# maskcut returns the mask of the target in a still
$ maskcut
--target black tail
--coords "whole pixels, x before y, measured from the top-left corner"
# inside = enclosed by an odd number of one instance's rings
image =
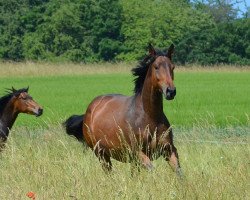
[[[66,129],[66,133],[69,135],[71,135],[75,136],[78,140],[83,142],[84,140],[84,139],[83,135],[82,130],[84,115],[73,115],[67,119],[63,124],[63,125]]]

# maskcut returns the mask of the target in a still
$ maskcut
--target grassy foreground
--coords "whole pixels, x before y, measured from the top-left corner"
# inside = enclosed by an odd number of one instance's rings
[[[30,128],[18,128],[14,129],[7,147],[1,155],[0,164],[0,182],[1,186],[0,199],[28,199],[25,194],[30,191],[36,192],[37,199],[156,199],[234,199],[249,199],[249,163],[250,151],[249,138],[248,134],[250,130],[249,127],[235,129],[231,128],[224,129],[195,127],[189,130],[175,129],[175,142],[179,152],[181,164],[185,175],[184,180],[179,180],[171,170],[167,163],[162,159],[154,161],[155,168],[152,172],[143,171],[135,176],[131,177],[130,165],[114,161],[114,171],[109,175],[104,173],[97,159],[90,150],[85,148],[73,138],[66,136],[60,126],[53,126],[48,129],[42,128],[34,130]],[[215,132],[220,133],[219,138]],[[228,133],[231,133],[229,138]]]
[[[202,68],[176,69],[175,83],[177,87],[177,98],[173,101],[164,103],[165,112],[174,128],[175,144],[180,155],[180,160],[185,176],[184,180],[179,180],[164,160],[160,159],[154,162],[155,169],[151,172],[143,171],[135,176],[131,176],[130,165],[113,161],[114,171],[109,175],[105,174],[102,170],[97,159],[89,149],[85,148],[73,138],[68,137],[60,125],[65,118],[72,114],[84,113],[87,106],[94,97],[101,94],[112,93],[132,94],[133,84],[129,66],[121,67],[121,65],[90,66],[78,65],[51,65],[27,63],[15,64],[10,63],[0,65],[0,94],[4,95],[4,89],[12,86],[19,88],[30,85],[30,94],[43,106],[45,111],[43,116],[39,118],[26,115],[20,115],[12,130],[6,149],[0,155],[0,199],[28,199],[25,194],[30,191],[35,192],[37,199],[146,199],[249,199],[250,195],[249,187],[250,171],[249,165],[250,151],[249,135],[250,131],[250,89],[249,85],[250,75],[250,69],[223,68],[201,69]]]

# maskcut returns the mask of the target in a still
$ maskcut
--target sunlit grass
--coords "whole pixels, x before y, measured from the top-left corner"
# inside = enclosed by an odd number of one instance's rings
[[[182,168],[185,176],[183,180],[179,180],[169,167],[166,161],[161,158],[153,162],[155,167],[153,171],[149,172],[142,170],[138,175],[131,176],[130,164],[121,163],[113,160],[114,169],[112,173],[108,175],[104,173],[97,159],[94,155],[91,150],[86,148],[80,143],[73,138],[67,136],[59,125],[44,128],[17,128],[11,132],[11,136],[6,149],[2,152],[0,166],[1,170],[0,175],[0,180],[1,188],[0,199],[24,199],[27,192],[32,191],[36,193],[37,199],[157,199],[249,199],[249,163],[248,159],[250,155],[249,134],[249,128],[233,129],[230,132],[240,134],[237,136],[227,134],[229,130],[223,129],[218,130],[220,133],[220,138],[216,137],[216,128],[211,128],[197,127],[187,130],[175,129],[175,144],[178,149]]]
[[[22,63],[7,62],[0,63],[0,77],[37,77],[46,76],[75,75],[98,74],[120,73],[124,73],[129,72],[129,70],[136,64],[116,63],[112,64],[110,63],[88,64],[61,63],[56,64],[48,63],[20,62]]]
[[[98,74],[123,73],[130,74],[130,70],[137,65],[137,62],[126,63],[122,62],[116,63],[95,63],[91,64],[67,63],[62,63],[30,62],[0,62],[0,77],[33,77],[50,76],[75,75]],[[196,65],[191,65],[185,66],[177,66],[175,70],[178,72],[238,72],[250,72],[250,66],[225,65],[203,66]]]

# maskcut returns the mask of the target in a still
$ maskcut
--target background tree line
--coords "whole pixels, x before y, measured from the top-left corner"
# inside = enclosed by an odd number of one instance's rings
[[[134,61],[145,55],[145,49],[149,41],[159,48],[167,47],[173,42],[176,46],[176,52],[175,56],[176,62],[183,64],[191,63],[208,64],[227,63],[245,65],[250,65],[250,29],[249,6],[239,18],[240,11],[235,8],[236,1],[222,0],[193,1],[183,0],[79,0],[0,0],[0,59],[17,61],[28,60],[85,62],[114,61]]]

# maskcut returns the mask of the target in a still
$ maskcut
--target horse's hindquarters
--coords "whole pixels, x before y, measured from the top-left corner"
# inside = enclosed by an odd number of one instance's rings
[[[129,97],[127,97],[120,95],[109,95],[105,96],[101,96],[94,99],[90,105],[89,105],[85,114],[83,129],[84,136],[87,144],[93,149],[97,145],[98,145],[105,149],[119,149],[123,146],[122,142],[127,141],[126,135],[122,133],[128,130],[128,125],[125,118],[127,107],[128,107],[127,102]]]

